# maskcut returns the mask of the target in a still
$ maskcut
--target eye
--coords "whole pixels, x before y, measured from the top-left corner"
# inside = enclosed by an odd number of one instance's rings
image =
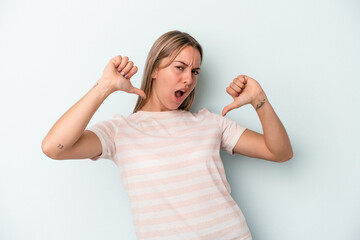
[[[196,75],[200,74],[199,73],[199,71],[195,70],[191,71]]]
[[[183,70],[183,67],[181,66],[176,66],[176,68],[180,69],[178,70]]]

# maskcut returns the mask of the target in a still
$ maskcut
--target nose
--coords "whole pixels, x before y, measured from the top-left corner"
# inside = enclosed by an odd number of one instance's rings
[[[191,85],[193,81],[192,76],[191,70],[190,73],[186,73],[183,80],[186,85]]]

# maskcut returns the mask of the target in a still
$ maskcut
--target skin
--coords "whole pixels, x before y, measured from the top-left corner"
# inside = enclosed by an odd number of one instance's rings
[[[285,162],[293,157],[293,152],[289,138],[283,125],[271,105],[265,93],[258,82],[254,79],[245,75],[240,75],[233,79],[233,82],[226,88],[226,92],[233,98],[233,102],[225,107],[221,113],[224,117],[228,112],[241,107],[247,104],[251,104],[257,113],[262,125],[264,135],[248,129],[246,129],[235,145],[233,152],[247,156],[277,162]]]
[[[118,55],[110,60],[106,66],[102,75],[95,85],[56,122],[42,142],[42,150],[50,158],[59,160],[66,159],[86,159],[98,156],[102,153],[101,142],[94,133],[85,129],[93,115],[108,96],[117,91],[122,91],[146,98],[145,93],[132,85],[130,79],[139,70],[129,58]],[[283,162],[292,158],[293,152],[288,136],[285,129],[268,100],[264,91],[256,80],[246,75],[238,75],[225,90],[233,98],[233,102],[223,108],[222,115],[225,116],[228,112],[248,104],[252,105],[257,113],[261,122],[264,134],[258,133],[246,128],[232,151],[246,156],[278,162]],[[184,48],[168,67],[164,67],[168,59],[163,59],[158,70],[154,71],[152,77],[155,78],[149,101],[141,110],[146,111],[167,111],[176,110],[182,102],[176,102],[174,98],[174,91],[187,87],[184,100],[195,87],[197,82],[197,74],[201,61],[199,51],[189,46]]]
[[[167,111],[176,110],[196,86],[198,75],[200,71],[201,57],[199,51],[191,46],[188,46],[183,49],[169,66],[165,67],[171,58],[171,57],[162,59],[159,68],[154,71],[151,78],[154,78],[150,99],[141,110],[148,111]],[[174,91],[185,88],[189,90],[185,91],[185,96],[181,102],[176,101],[174,98]]]
[[[87,159],[102,154],[102,149],[101,142],[93,132],[85,129],[94,114],[106,98],[114,92],[118,91],[122,91],[140,96],[146,98],[145,93],[141,90],[133,86],[130,81],[131,77],[139,70],[127,56],[123,57],[119,55],[111,59],[105,68],[101,77],[89,91],[77,102],[59,118],[42,141],[42,151],[49,157],[56,160],[77,159]]]
[[[226,92],[233,98],[233,102],[223,109],[222,114],[224,116],[230,111],[241,107],[247,104],[251,104],[257,112],[263,127],[264,135],[247,128],[244,132],[234,148],[233,152],[255,158],[278,162],[283,162],[292,158],[293,153],[289,138],[284,127],[271,106],[263,90],[258,82],[254,79],[245,75],[240,75],[235,78],[226,89]],[[156,70],[152,76],[154,79],[150,100],[141,110],[148,111],[167,111],[177,109],[181,103],[174,102],[173,95],[175,90],[188,86],[190,91],[186,92],[186,98],[195,87],[197,82],[197,75],[193,72],[200,68],[201,58],[198,50],[190,46],[184,48],[181,52],[168,67],[162,68],[169,61],[170,57],[163,59],[160,65],[160,69]]]

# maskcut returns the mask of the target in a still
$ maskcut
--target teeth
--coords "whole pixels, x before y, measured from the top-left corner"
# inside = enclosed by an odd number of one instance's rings
[[[184,93],[186,91],[184,90],[179,90]]]

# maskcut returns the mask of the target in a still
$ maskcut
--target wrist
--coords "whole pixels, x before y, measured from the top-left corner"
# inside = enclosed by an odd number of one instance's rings
[[[253,98],[251,102],[251,104],[254,108],[256,111],[262,107],[267,101],[268,103],[267,97],[264,91],[259,92],[261,93],[256,94]]]
[[[95,84],[92,89],[100,92],[103,96],[107,97],[112,93],[114,92],[113,87],[109,84],[107,83],[109,82],[103,79],[101,77]]]

